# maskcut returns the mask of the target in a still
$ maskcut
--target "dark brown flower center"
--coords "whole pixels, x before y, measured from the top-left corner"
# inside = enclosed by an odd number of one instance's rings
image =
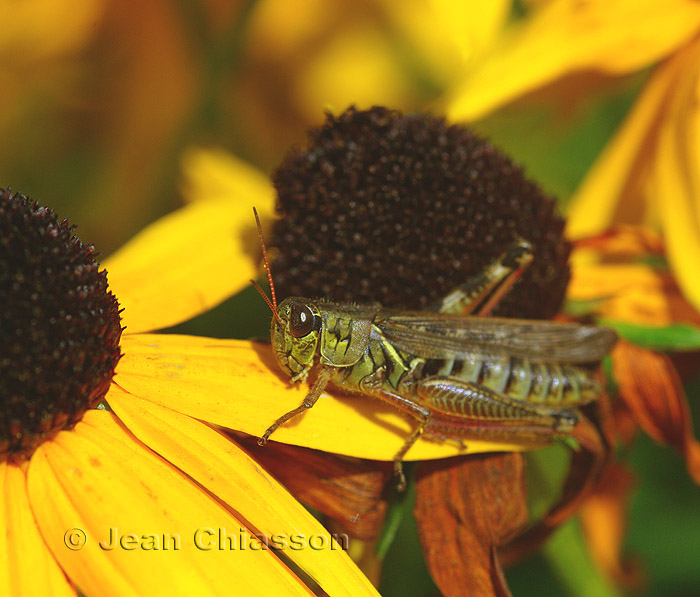
[[[38,445],[60,430],[72,427],[88,408],[96,406],[106,393],[120,357],[119,342],[122,331],[117,300],[108,290],[106,272],[99,269],[93,247],[82,243],[73,233],[73,227],[64,220],[59,222],[52,210],[41,207],[20,194],[0,189],[0,455],[27,456]]]
[[[278,296],[328,297],[335,300],[378,301],[389,307],[424,308],[466,281],[504,251],[518,236],[529,240],[534,248],[534,259],[515,289],[503,299],[495,314],[523,317],[551,317],[561,306],[569,276],[567,261],[570,248],[562,235],[564,222],[555,209],[554,200],[546,195],[510,159],[465,127],[449,125],[444,119],[424,114],[407,115],[378,106],[365,112],[351,108],[336,118],[329,114],[325,125],[310,132],[307,146],[291,152],[273,176],[278,196],[277,212],[282,216],[275,226],[272,242],[280,251],[273,267]]]

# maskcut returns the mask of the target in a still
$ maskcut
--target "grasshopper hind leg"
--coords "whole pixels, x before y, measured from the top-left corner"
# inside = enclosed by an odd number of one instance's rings
[[[367,393],[397,408],[417,420],[418,424],[394,457],[394,473],[397,479],[397,491],[404,491],[406,484],[402,463],[411,447],[425,434],[434,437],[454,440],[466,447],[461,438],[501,440],[511,442],[517,437],[519,441],[542,444],[567,437],[578,421],[577,412],[570,410],[558,410],[511,399],[479,385],[448,377],[434,376],[418,382],[415,388],[417,401],[389,391],[380,386],[365,388]]]
[[[497,306],[500,301],[509,291],[533,259],[532,245],[526,240],[519,238],[500,256],[480,272],[471,278],[464,284],[430,307],[429,311],[454,314],[486,316]]]
[[[558,409],[513,399],[477,384],[446,376],[433,376],[420,381],[416,387],[416,395],[420,403],[426,406],[435,416],[425,431],[431,435],[439,436],[443,430],[449,430],[445,435],[461,435],[465,437],[532,443],[545,443],[568,437],[579,420],[578,413],[569,409]]]

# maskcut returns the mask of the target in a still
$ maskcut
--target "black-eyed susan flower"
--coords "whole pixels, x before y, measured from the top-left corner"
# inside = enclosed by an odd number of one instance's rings
[[[376,594],[373,588],[328,533],[271,477],[229,438],[177,410],[178,399],[168,406],[167,396],[217,402],[235,401],[237,393],[230,383],[232,354],[236,355],[237,343],[172,336],[147,335],[134,332],[168,324],[197,312],[239,282],[226,279],[215,291],[205,270],[220,258],[235,263],[236,228],[244,219],[227,219],[227,226],[213,224],[226,215],[222,205],[209,203],[211,225],[204,225],[206,206],[192,206],[156,224],[136,240],[152,252],[132,253],[129,246],[112,260],[115,272],[109,281],[125,292],[124,321],[133,329],[123,334],[115,295],[108,291],[105,272],[99,270],[92,247],[83,245],[66,222],[19,194],[0,192],[0,294],[2,298],[0,358],[0,403],[1,493],[0,591],[4,594],[71,594],[100,595],[197,593],[208,594],[310,594],[318,585],[329,594]],[[172,251],[162,247],[175,239],[212,252]],[[271,546],[306,573],[304,582],[272,551]],[[187,269],[168,275],[166,265],[169,254]],[[163,292],[178,291],[170,309],[155,288],[161,283]],[[130,389],[130,379],[149,378],[148,388]],[[110,410],[92,408],[106,396]],[[160,301],[162,320],[151,307]]]
[[[231,231],[226,241],[233,247],[228,253],[211,256],[226,274],[224,288],[242,287],[258,270],[254,264],[261,259],[251,205],[257,206],[264,224],[270,221],[273,208],[274,187],[265,176],[222,151],[192,150],[184,159],[186,180],[185,194],[194,200],[182,212],[183,221],[198,221],[185,213],[196,214],[198,209],[209,214],[218,212],[216,223],[195,225],[191,234],[203,243],[219,234],[216,227]],[[179,411],[210,422],[259,437],[276,417],[301,403],[307,390],[304,385],[292,385],[279,372],[269,347],[246,341],[230,341],[225,347],[236,347],[231,361],[223,368],[213,357],[199,361],[200,372],[212,380],[212,387],[203,387],[193,369],[179,376],[182,384],[190,385],[191,395],[151,396]],[[361,458],[391,460],[411,428],[411,423],[388,406],[347,398],[321,399],[314,407],[314,417],[306,417],[303,425],[283,426],[275,432],[274,440]],[[159,348],[150,343],[147,336],[137,334],[132,341],[126,331],[122,343],[124,353],[118,370],[120,386],[138,393],[148,391],[163,378],[177,374],[177,363],[143,374],[140,369],[159,354]],[[129,301],[141,302],[139,282],[153,273],[140,269],[137,261],[126,260],[141,245],[146,251],[159,234],[171,239],[167,218],[162,221],[162,230],[137,235],[126,248],[130,253],[120,252],[104,264],[110,271],[121,272],[118,278],[139,280],[123,291],[116,282],[113,290],[128,309]],[[165,310],[168,303],[183,300],[175,294],[180,283],[197,284],[197,264],[166,275],[173,282],[171,294],[166,293],[154,303],[153,311]],[[412,459],[444,457],[460,453],[460,447],[449,443],[421,442],[412,450]],[[194,344],[177,348],[177,340],[173,340],[173,358],[187,362],[199,352],[216,345],[209,339],[202,339],[199,349]],[[204,293],[195,288],[187,300],[190,315],[197,312]],[[181,259],[195,261],[194,251],[184,249]],[[132,357],[138,362],[133,372],[124,372],[124,365],[131,362]],[[474,449],[492,449],[492,444],[474,442]],[[124,311],[127,330],[134,326]],[[212,277],[211,284],[220,284],[219,277]],[[236,224],[224,223],[229,216]],[[231,398],[230,383],[236,387]],[[379,425],[367,424],[372,420],[379,421]],[[276,275],[273,262],[273,280]]]

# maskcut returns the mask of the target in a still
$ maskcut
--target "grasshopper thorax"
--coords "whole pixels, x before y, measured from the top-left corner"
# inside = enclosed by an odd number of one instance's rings
[[[284,300],[277,309],[277,316],[272,318],[271,331],[271,340],[275,356],[281,368],[289,375],[297,380],[303,380],[314,363],[314,358],[317,353],[321,330],[322,320],[319,310],[313,302],[303,298],[292,297]]]

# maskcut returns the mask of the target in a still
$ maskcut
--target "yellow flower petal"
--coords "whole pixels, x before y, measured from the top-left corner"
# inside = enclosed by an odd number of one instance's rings
[[[596,311],[598,315],[609,319],[632,322],[638,324],[663,325],[682,320],[677,317],[681,313],[688,314],[689,310],[687,307],[681,311],[676,311],[682,300],[671,276],[664,272],[659,272],[644,264],[600,264],[572,268],[572,278],[566,293],[569,299],[585,301],[605,299]]]
[[[73,431],[59,433],[55,439],[40,446],[31,460],[28,475],[28,487],[31,506],[42,534],[55,557],[84,593],[93,595],[154,594],[160,595],[183,594],[230,595],[232,581],[240,594],[309,594],[294,575],[267,551],[251,549],[217,549],[215,543],[221,531],[253,543],[254,539],[244,530],[245,526],[184,476],[154,455],[120,426],[113,414],[102,411],[89,411]],[[111,549],[110,533],[117,533],[121,538]],[[81,538],[87,538],[81,548]]]
[[[700,77],[700,39],[675,58],[678,75],[673,95],[667,109],[667,118],[661,124],[656,159],[655,175],[652,180],[652,195],[658,204],[670,261],[683,292],[696,308],[700,307],[700,277],[698,271],[700,259],[700,157],[697,151],[700,138],[698,126],[700,115],[697,104],[698,85]]]
[[[510,13],[512,0],[494,0],[487,2],[472,0],[380,0],[388,19],[395,23],[394,27],[416,48],[420,60],[425,61],[432,76],[447,81],[462,72],[465,64],[478,58],[491,44],[496,35],[501,31]]]
[[[255,530],[268,538],[277,537],[289,540],[294,537],[318,543],[319,548],[295,549],[284,549],[283,553],[314,579],[325,592],[331,595],[377,594],[373,586],[338,545],[333,545],[330,534],[273,478],[233,442],[198,421],[147,401],[138,399],[119,389],[110,393],[110,406],[134,434],[151,448],[205,487],[224,502],[231,505],[242,518],[255,525]]]
[[[226,200],[238,203],[249,201],[258,208],[259,213],[263,213],[266,207],[270,212],[274,193],[269,177],[253,166],[237,158],[227,151],[220,149],[191,148],[182,157],[183,180],[183,194],[186,201]],[[246,221],[249,214],[244,213]]]
[[[572,275],[566,296],[573,301],[595,301],[594,311],[598,316],[608,319],[646,325],[666,325],[674,323],[687,323],[700,324],[700,313],[694,309],[683,295],[673,275],[666,268],[649,266],[643,259],[664,257],[664,247],[661,238],[647,229],[623,226],[613,228],[598,236],[584,238],[576,243],[571,259]]]
[[[630,288],[643,288],[647,290],[659,287],[659,279],[654,270],[649,266],[642,264],[607,264],[576,267],[572,268],[572,276],[570,284],[567,290],[567,296],[575,300],[593,300],[618,294]]]
[[[612,262],[640,260],[653,255],[662,256],[664,252],[664,244],[659,234],[648,228],[639,227],[616,224],[614,227],[610,228],[598,235],[590,236],[575,241],[571,260],[574,265],[590,263],[605,259]]]
[[[75,589],[68,581],[41,537],[28,502],[25,472],[20,467],[2,461],[0,468],[0,536],[0,595],[30,595],[75,596]]]
[[[292,385],[279,374],[269,346],[250,342],[170,335],[136,335],[123,338],[122,345],[125,354],[118,366],[115,382],[129,393],[199,419],[260,437],[276,418],[301,404],[309,388],[304,384]],[[365,397],[335,397],[325,393],[310,412],[280,427],[271,438],[277,441],[363,458],[392,460],[415,425],[388,405]],[[466,451],[453,441],[437,441],[424,438],[408,451],[407,460],[436,458],[475,452],[523,449],[516,446],[468,439]],[[114,390],[110,390],[106,398],[108,402]]]
[[[150,225],[103,263],[108,272],[110,287],[124,308],[123,321],[129,333],[164,328],[184,321],[216,305],[245,286],[258,272],[257,263],[259,256],[257,233],[251,207],[256,206],[262,219],[269,219],[273,208],[273,191],[269,180],[260,173],[230,157],[225,160],[218,154],[203,154],[195,151],[186,158],[185,169],[190,172],[189,183],[192,190],[205,196]],[[201,167],[201,174],[209,175],[218,168],[219,174],[207,185],[190,171]]]
[[[591,0],[584,2],[573,0],[553,0],[526,22],[503,35],[502,39],[478,67],[469,72],[448,103],[447,114],[453,120],[473,120],[502,105],[568,74],[591,70],[616,74],[632,72],[656,62],[687,42],[700,26],[700,4],[687,0],[673,0],[669,2],[654,0]]]
[[[494,0],[487,2],[476,0],[427,0],[427,5],[435,14],[435,25],[431,34],[434,46],[441,42],[435,38],[445,33],[459,48],[464,61],[472,60],[487,48],[502,28],[508,18],[513,4],[512,0]],[[405,1],[396,2],[392,0],[397,5],[394,12],[398,14],[404,12]],[[423,31],[428,30],[423,19]],[[415,24],[417,29],[420,23],[416,19]],[[420,0],[418,4],[426,3],[426,0]],[[424,52],[428,53],[430,49],[426,47]]]
[[[649,207],[643,203],[647,194],[657,140],[657,124],[671,88],[678,76],[678,69],[672,61],[657,68],[647,83],[629,115],[589,172],[569,204],[567,226],[567,235],[573,238],[588,236],[602,231],[614,222],[639,225],[650,222]]]
[[[299,103],[304,109],[307,119],[314,122],[325,107],[332,106],[334,110],[344,109],[351,103],[364,110],[374,105],[404,106],[415,100],[408,77],[398,69],[391,52],[391,44],[381,30],[364,26],[339,31],[321,52],[314,56],[307,67],[297,76]]]

